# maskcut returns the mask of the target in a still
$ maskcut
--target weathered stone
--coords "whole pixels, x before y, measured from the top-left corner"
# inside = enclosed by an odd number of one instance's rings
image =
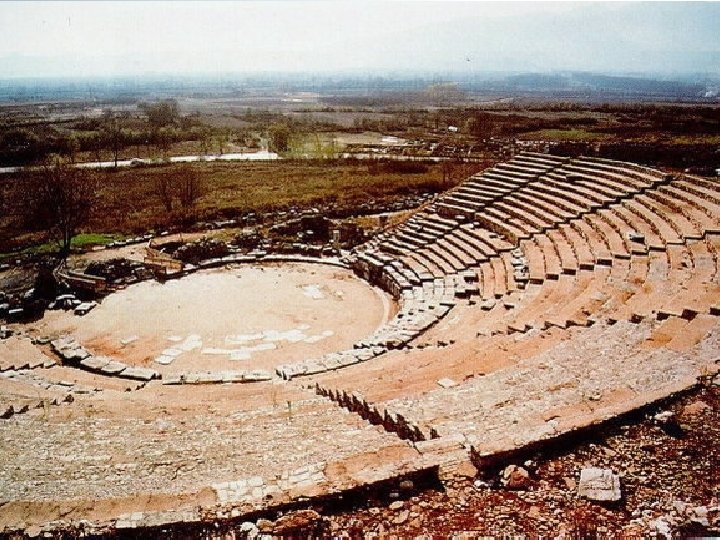
[[[90,302],[85,302],[81,303],[75,307],[74,312],[77,315],[81,315],[81,316],[86,314],[97,306],[97,302],[92,301]]]
[[[615,502],[620,500],[622,495],[619,476],[608,469],[590,468],[586,468],[581,471],[578,487],[578,492],[579,496],[592,500],[602,502]]]
[[[302,528],[311,527],[323,519],[315,510],[300,510],[298,511],[291,512],[279,518],[275,523],[273,532],[277,534]]]
[[[252,382],[267,381],[272,379],[271,373],[265,370],[254,370],[245,374],[244,379],[245,381]]]
[[[126,367],[120,374],[121,377],[144,381],[149,381],[153,379],[159,378],[159,373],[156,371],[148,368],[130,367]]]
[[[393,523],[399,525],[405,523],[408,519],[410,514],[408,510],[404,510],[400,512],[399,511],[398,515],[393,518]]]
[[[663,411],[659,413],[658,413],[653,416],[653,420],[660,424],[664,424],[674,417],[674,413],[671,411]]]
[[[247,521],[241,523],[239,528],[239,532],[245,534],[248,539],[252,539],[256,537],[258,533],[258,527],[254,523]]]
[[[510,489],[526,489],[531,483],[530,475],[525,468],[515,465],[509,465],[502,471],[502,480],[504,485]]]
[[[100,371],[104,367],[110,363],[110,359],[103,357],[91,357],[93,356],[81,360],[80,365],[86,369],[94,371]]]
[[[125,370],[128,366],[120,362],[115,361],[111,361],[100,369],[101,372],[107,375],[117,375]]]
[[[683,407],[680,414],[681,418],[693,418],[701,415],[707,410],[711,408],[708,404],[701,400],[697,400]]]
[[[469,460],[464,460],[459,464],[455,467],[454,472],[457,476],[465,478],[474,478],[477,474],[477,469]]]
[[[184,384],[185,380],[183,374],[175,374],[163,376],[162,381],[162,385],[177,385]]]
[[[271,521],[267,519],[261,518],[262,519],[258,519],[255,525],[260,532],[272,532],[273,526],[274,528],[274,523]]]

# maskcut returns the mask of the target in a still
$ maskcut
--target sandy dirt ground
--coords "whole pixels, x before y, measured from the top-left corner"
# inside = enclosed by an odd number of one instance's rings
[[[198,370],[249,369],[271,369],[281,363],[300,360],[351,347],[353,343],[369,335],[391,315],[391,303],[385,295],[344,269],[323,265],[286,264],[259,266],[240,266],[199,272],[181,279],[164,283],[143,282],[111,295],[103,300],[100,306],[84,317],[77,317],[68,312],[49,312],[34,330],[46,335],[73,334],[89,350],[97,355],[109,355],[130,364],[153,367],[164,373]]]

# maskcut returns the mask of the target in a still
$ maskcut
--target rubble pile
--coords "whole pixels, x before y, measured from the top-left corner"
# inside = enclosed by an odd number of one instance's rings
[[[227,244],[217,240],[204,238],[195,242],[184,244],[175,250],[173,257],[185,263],[190,263],[195,264],[203,260],[222,257],[229,253]]]
[[[104,278],[108,283],[131,283],[149,278],[153,275],[144,264],[126,259],[122,258],[115,258],[108,260],[90,262],[84,271],[85,274]]]

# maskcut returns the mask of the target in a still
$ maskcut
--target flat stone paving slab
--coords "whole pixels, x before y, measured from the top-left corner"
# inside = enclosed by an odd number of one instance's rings
[[[125,370],[128,366],[120,362],[114,361],[110,361],[102,367],[100,369],[101,372],[107,375],[117,375]]]
[[[80,363],[81,366],[87,369],[95,371],[100,371],[112,361],[110,359],[103,357],[89,357],[82,360]]]
[[[127,378],[144,381],[149,381],[153,379],[159,378],[159,373],[152,369],[147,368],[131,367],[126,367],[120,374],[123,378]]]

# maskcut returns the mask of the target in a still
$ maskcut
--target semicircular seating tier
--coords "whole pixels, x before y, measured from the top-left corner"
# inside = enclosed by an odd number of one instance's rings
[[[477,329],[482,334],[522,332],[550,327],[588,326],[599,320],[611,321],[716,315],[719,309],[717,257],[720,222],[718,182],[689,176],[674,176],[644,166],[598,158],[568,158],[525,152],[508,161],[471,177],[401,223],[356,249],[348,259],[357,274],[387,290],[400,301],[397,315],[368,339],[356,344],[355,349],[299,363],[280,366],[277,371],[284,378],[321,373],[367,360],[391,350],[405,347],[448,315],[457,303],[469,303],[488,313]]]

